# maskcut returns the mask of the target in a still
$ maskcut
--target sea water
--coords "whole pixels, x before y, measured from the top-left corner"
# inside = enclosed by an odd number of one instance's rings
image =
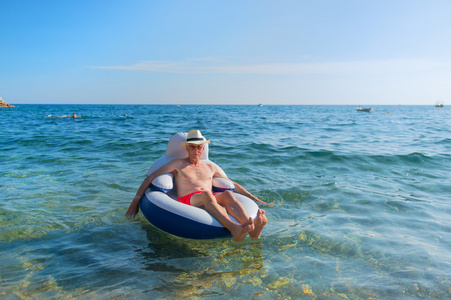
[[[18,105],[0,110],[0,297],[7,299],[59,299],[63,298],[108,299],[200,298],[249,299],[345,299],[418,298],[441,299],[451,297],[451,109],[431,106],[376,106],[373,113],[357,112],[353,106],[267,106],[103,105]],[[126,219],[124,215],[151,163],[163,155],[168,141],[174,133],[198,128],[210,141],[210,159],[220,165],[230,178],[270,205],[263,206],[269,221],[260,240],[237,243],[231,239],[197,240],[179,238],[156,229],[140,214],[133,220]],[[67,117],[74,112],[82,117],[78,119]]]

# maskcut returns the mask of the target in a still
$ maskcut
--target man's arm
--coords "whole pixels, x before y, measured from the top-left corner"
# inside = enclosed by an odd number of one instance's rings
[[[221,173],[215,166],[215,172],[214,177],[219,177],[228,180],[233,183],[235,187],[234,192],[245,196],[257,202],[264,204],[266,204],[267,203],[259,199],[255,196],[253,195],[249,192],[243,187],[237,183],[232,181]]]
[[[267,203],[259,199],[255,196],[253,195],[249,192],[243,187],[237,183],[232,181],[235,187],[235,189],[234,191],[239,194],[243,195],[260,203],[265,204]]]
[[[141,199],[153,180],[157,177],[164,174],[169,173],[173,173],[176,169],[176,164],[175,160],[174,160],[163,166],[145,178],[138,190],[129,207],[125,215],[128,218],[134,218],[139,211],[139,204]]]

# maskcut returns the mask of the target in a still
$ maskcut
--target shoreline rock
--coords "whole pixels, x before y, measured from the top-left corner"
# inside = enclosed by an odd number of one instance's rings
[[[11,105],[4,101],[3,100],[0,96],[0,107],[16,107],[13,105]]]

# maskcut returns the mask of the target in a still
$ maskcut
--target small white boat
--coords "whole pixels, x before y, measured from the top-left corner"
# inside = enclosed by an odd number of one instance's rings
[[[357,111],[364,112],[372,112],[372,108],[367,108],[359,107],[358,106]]]
[[[437,101],[435,105],[435,107],[444,107],[444,102],[442,101]]]

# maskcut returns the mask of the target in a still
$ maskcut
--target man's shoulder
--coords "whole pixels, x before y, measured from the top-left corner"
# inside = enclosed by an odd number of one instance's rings
[[[186,159],[182,158],[176,158],[174,159],[169,163],[177,165],[183,164],[186,164],[186,162],[187,164]]]
[[[206,162],[204,162],[209,168],[211,171],[215,172],[219,172],[218,166],[214,163],[210,161]]]
[[[200,162],[211,167],[215,167],[214,163],[213,163],[210,161],[202,161]]]
[[[170,162],[171,165],[178,168],[182,168],[182,167],[191,165],[191,163],[185,158],[176,158]],[[216,170],[216,165],[210,161],[206,161],[202,160],[200,162],[201,165],[204,165],[210,168],[211,169]]]

